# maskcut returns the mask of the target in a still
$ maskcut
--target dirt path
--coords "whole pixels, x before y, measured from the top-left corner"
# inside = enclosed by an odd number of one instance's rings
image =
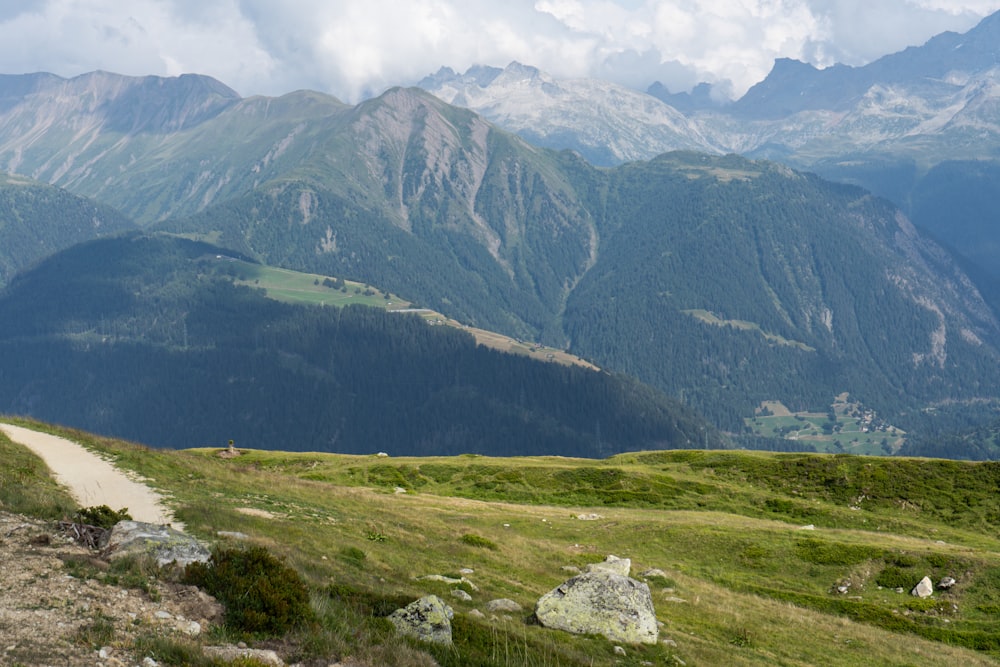
[[[173,528],[183,531],[184,525],[174,520],[172,513],[165,505],[161,496],[144,484],[135,480],[102,458],[78,444],[67,439],[9,424],[0,424],[0,429],[13,441],[27,447],[44,460],[58,482],[67,487],[75,500],[83,507],[106,505],[115,511],[125,507],[134,520],[159,524],[170,524]]]

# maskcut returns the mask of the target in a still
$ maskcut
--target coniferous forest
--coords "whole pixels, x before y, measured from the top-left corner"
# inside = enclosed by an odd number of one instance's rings
[[[535,361],[478,347],[470,334],[451,328],[429,326],[419,317],[362,306],[310,307],[279,303],[220,274],[214,246],[160,236],[132,235],[82,244],[49,259],[16,279],[0,302],[0,404],[11,410],[161,446],[182,447],[225,444],[230,438],[246,447],[367,453],[524,455],[538,453],[601,457],[625,450],[725,445],[713,427],[674,399],[624,376]]]

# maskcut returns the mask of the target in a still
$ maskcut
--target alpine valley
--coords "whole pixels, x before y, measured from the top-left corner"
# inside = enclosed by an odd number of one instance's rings
[[[593,81],[557,81],[528,66],[478,67],[462,75],[443,69],[416,88],[395,88],[353,107],[317,91],[245,99],[218,81],[199,75],[131,78],[98,71],[67,80],[48,73],[0,76],[0,166],[9,172],[0,189],[0,409],[160,446],[190,446],[234,438],[253,447],[354,452],[608,455],[626,450],[734,446],[995,459],[1000,373],[1000,263],[994,187],[1000,173],[999,17],[994,15],[966,35],[947,34],[861,68],[815,68],[786,60],[736,103],[718,104],[704,88],[679,96],[655,86],[647,94]],[[278,266],[332,293],[381,296],[376,308],[278,302],[268,278]],[[508,336],[529,351],[516,356],[482,348],[466,331],[428,324],[428,313]],[[545,345],[567,351],[602,369],[558,364],[531,352]]]

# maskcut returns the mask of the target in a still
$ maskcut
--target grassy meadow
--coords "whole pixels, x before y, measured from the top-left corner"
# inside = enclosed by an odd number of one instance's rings
[[[375,664],[446,665],[985,665],[1000,662],[1000,497],[1000,464],[870,457],[718,451],[641,452],[599,460],[536,457],[509,459],[476,456],[405,458],[245,450],[235,459],[220,458],[219,449],[161,450],[30,422],[20,423],[62,434],[108,456],[165,492],[190,532],[214,542],[219,531],[240,531],[292,564],[309,582],[319,623],[284,640],[298,660],[350,656]],[[537,599],[570,576],[565,569],[603,560],[609,553],[632,559],[632,574],[650,584],[663,641],[655,646],[627,647],[624,658],[602,637],[580,637],[534,625],[529,618]],[[455,609],[453,648],[426,646],[396,637],[383,616],[428,592],[438,594]],[[18,507],[17,495],[51,485],[19,448],[0,438],[0,456],[18,455],[17,473],[1,476],[4,508]],[[924,576],[956,578],[956,586],[924,600],[908,592]],[[480,619],[469,613],[495,598],[513,598],[524,612]],[[456,583],[420,579],[428,574],[466,580]],[[455,587],[472,594],[469,603],[451,595]]]
[[[381,308],[391,311],[415,311],[431,324],[455,327],[470,333],[480,345],[502,351],[531,357],[537,360],[597,367],[565,351],[535,343],[516,339],[499,333],[464,325],[435,311],[419,307],[397,296],[363,283],[252,263],[224,256],[217,256],[215,269],[233,276],[234,282],[263,290],[267,297],[286,303],[340,307],[355,304]]]

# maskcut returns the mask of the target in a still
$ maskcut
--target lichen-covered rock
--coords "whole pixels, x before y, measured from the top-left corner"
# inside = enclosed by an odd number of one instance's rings
[[[453,610],[438,597],[434,595],[429,595],[410,603],[407,607],[394,611],[388,618],[400,634],[412,637],[424,641],[449,645],[452,643],[451,619],[453,618]]]
[[[648,585],[614,572],[596,568],[591,571],[572,578],[539,599],[535,611],[536,618],[543,626],[578,634],[600,634],[612,641],[633,644],[655,644],[658,639],[658,625]]]
[[[140,556],[149,556],[155,559],[160,567],[175,562],[182,567],[194,562],[207,562],[211,554],[207,548],[191,536],[173,529],[168,526],[132,521],[121,521],[112,528],[102,544],[103,553],[111,560],[129,555]]]

